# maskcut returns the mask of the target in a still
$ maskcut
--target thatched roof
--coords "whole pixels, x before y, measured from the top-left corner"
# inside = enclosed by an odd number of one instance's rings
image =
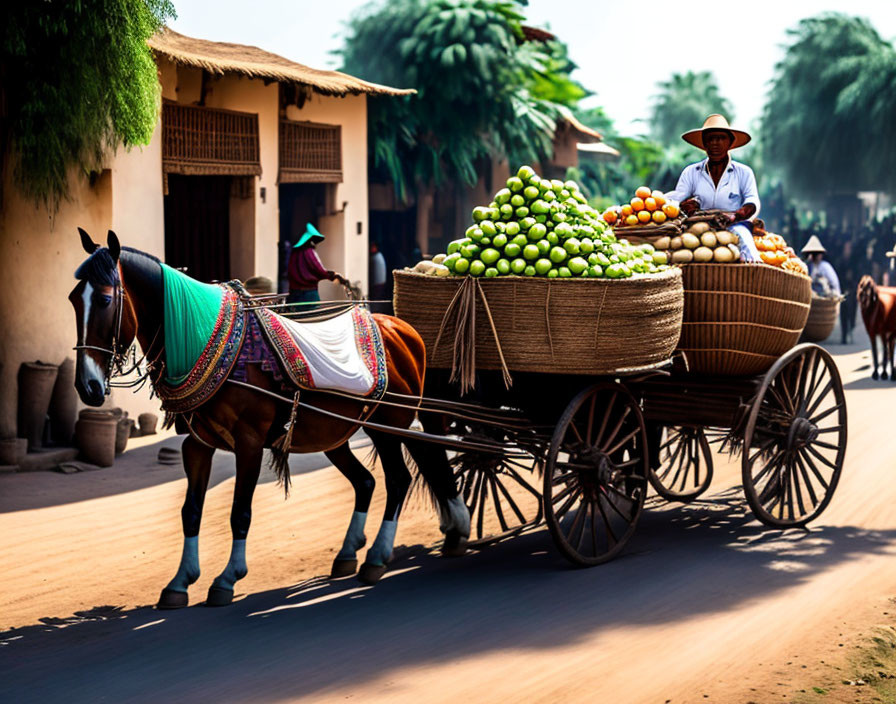
[[[362,94],[395,96],[413,94],[415,90],[403,90],[371,83],[340,72],[314,69],[252,46],[205,40],[188,37],[165,28],[148,40],[150,48],[158,54],[165,56],[178,64],[204,69],[212,74],[236,73],[251,77],[307,86],[316,92],[324,95],[341,96]]]
[[[586,143],[595,143],[603,140],[602,135],[596,131],[580,122],[572,113],[570,110],[564,108],[560,110],[562,115],[561,122],[566,124],[566,126],[576,134],[579,142]]]

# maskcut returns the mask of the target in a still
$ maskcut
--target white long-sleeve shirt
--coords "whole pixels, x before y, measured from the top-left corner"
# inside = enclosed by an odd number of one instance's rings
[[[720,209],[729,212],[737,211],[747,203],[753,203],[757,209],[750,219],[755,218],[761,208],[755,176],[750,166],[732,160],[729,156],[729,161],[717,187],[708,170],[708,158],[685,167],[674,190],[666,194],[666,199],[680,202],[692,197],[696,198],[702,210]]]

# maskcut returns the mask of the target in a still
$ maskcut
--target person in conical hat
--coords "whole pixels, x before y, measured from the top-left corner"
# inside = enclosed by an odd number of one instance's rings
[[[812,280],[812,289],[816,294],[829,297],[833,295],[839,296],[841,292],[839,279],[832,265],[823,259],[827,251],[817,236],[813,234],[801,250],[802,255],[806,256],[809,273]]]
[[[345,286],[349,285],[348,281],[340,274],[325,268],[315,250],[315,246],[326,238],[309,222],[305,231],[298,239],[292,250],[288,265],[289,291],[288,303],[311,303],[320,301],[318,285],[321,280],[337,281]]]
[[[729,151],[745,145],[752,139],[748,133],[731,127],[724,115],[714,114],[706,118],[701,128],[688,131],[681,136],[683,140],[705,151],[708,156],[701,161],[688,165],[682,172],[675,190],[666,194],[666,199],[679,202],[683,212],[690,215],[699,210],[723,210],[731,224],[728,229],[739,236],[741,256],[744,261],[761,261],[752,236],[752,221],[759,212],[760,202],[755,176],[751,168],[730,158]]]

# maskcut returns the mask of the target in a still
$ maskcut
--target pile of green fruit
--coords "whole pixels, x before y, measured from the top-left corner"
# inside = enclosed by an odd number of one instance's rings
[[[588,277],[617,279],[656,273],[668,268],[666,255],[655,251],[649,244],[635,246],[616,238],[612,230],[596,210],[590,207],[574,181],[547,180],[539,177],[531,166],[522,166],[495,195],[492,204],[475,208],[472,213],[473,224],[466,230],[465,237],[450,242],[445,253],[433,258],[433,267],[426,272],[436,275],[464,275],[491,277],[511,275],[555,278]]]

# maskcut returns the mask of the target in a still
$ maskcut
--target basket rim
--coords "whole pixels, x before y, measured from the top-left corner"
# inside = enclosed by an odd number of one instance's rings
[[[764,301],[768,301],[779,302],[804,308],[808,308],[812,305],[809,303],[805,303],[792,299],[785,299],[757,294],[736,291],[714,290],[694,289],[688,288],[684,290],[686,295],[697,293],[698,294],[716,295],[739,296],[760,299]]]
[[[669,279],[682,278],[682,272],[677,267],[671,267],[664,271],[653,274],[635,274],[631,277],[616,279],[605,277],[589,277],[549,278],[542,276],[529,276],[508,275],[489,278],[483,277],[472,277],[490,285],[497,282],[521,282],[537,282],[542,285],[546,285],[561,282],[565,285],[572,282],[576,285],[595,284],[628,285],[639,285],[657,282],[663,282]],[[470,275],[456,276],[435,276],[401,269],[392,271],[393,276],[440,281],[443,282],[460,283]]]
[[[757,271],[771,271],[776,273],[798,278],[805,281],[812,281],[807,276],[778,267],[760,262],[730,262],[726,263],[714,262],[688,262],[675,265],[681,268],[694,266],[699,267],[729,268],[734,267],[757,267]]]

